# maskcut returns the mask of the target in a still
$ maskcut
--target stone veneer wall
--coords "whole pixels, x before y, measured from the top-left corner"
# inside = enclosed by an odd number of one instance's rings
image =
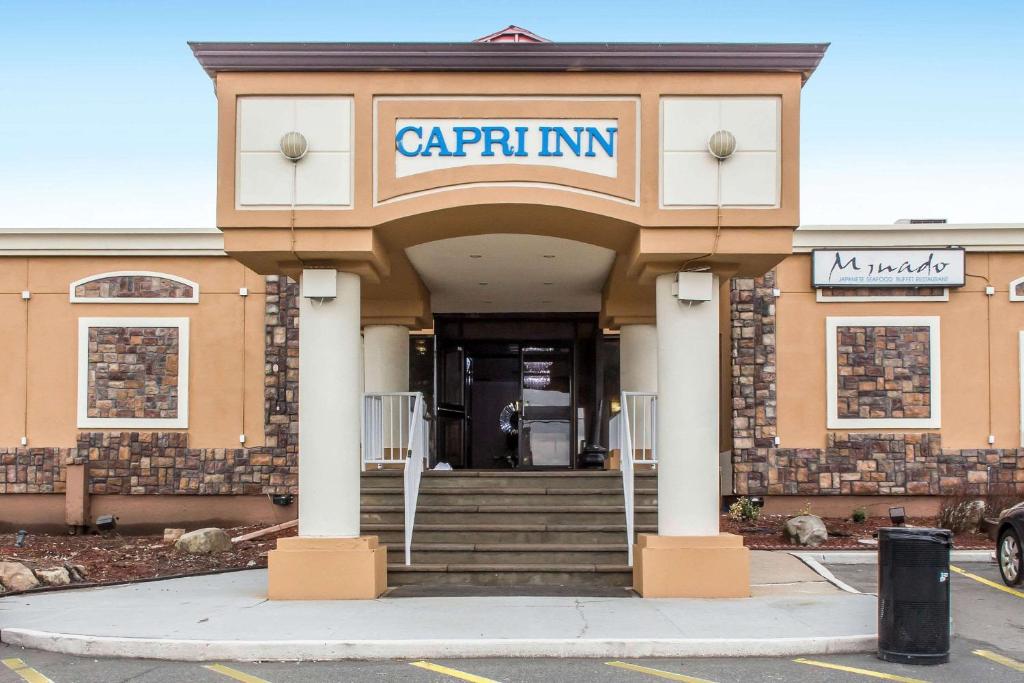
[[[743,495],[937,495],[955,493],[1013,495],[1024,495],[1024,449],[943,449],[939,432],[892,432],[876,433],[833,431],[828,434],[825,448],[780,448],[774,445],[777,423],[775,272],[756,278],[735,278],[731,284],[733,466],[735,493]],[[906,368],[912,393],[918,393],[924,382],[912,378],[922,374],[921,359],[928,354],[917,329],[910,337],[898,333],[890,340],[886,331],[883,347],[891,342],[899,347],[890,364]],[[874,350],[860,364],[868,368],[875,360]],[[877,381],[867,392],[872,401],[877,390]],[[895,412],[891,402],[887,410]],[[906,358],[917,359],[904,364]]]
[[[868,287],[861,288],[851,287],[837,288],[822,288],[818,290],[823,298],[864,297],[870,296],[875,297],[893,297],[900,296],[912,299],[916,297],[929,297],[942,296],[946,289],[939,287],[920,287],[914,288],[908,287],[890,288]]]
[[[99,494],[263,494],[297,493],[298,412],[298,284],[287,278],[269,275],[266,282],[264,395],[265,399],[265,446],[249,448],[190,448],[186,432],[81,432],[75,448],[18,448],[0,449],[0,493],[59,493],[65,490],[64,466],[68,464],[87,464],[89,492]]]
[[[88,327],[87,393],[87,416],[91,418],[175,418],[178,413],[179,330],[175,327]]]
[[[926,326],[836,326],[837,410],[837,419],[929,418],[930,414],[930,328]]]
[[[194,294],[193,286],[154,275],[117,275],[91,280],[75,287],[75,296],[82,298],[192,298]]]

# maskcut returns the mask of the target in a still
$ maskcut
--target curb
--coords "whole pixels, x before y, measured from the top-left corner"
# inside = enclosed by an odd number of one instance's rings
[[[12,628],[0,630],[0,641],[10,645],[78,656],[132,658],[184,661],[326,661],[349,660],[506,657],[523,658],[557,658],[730,657],[779,657],[874,652],[877,647],[877,634],[825,637],[785,638],[629,639],[467,639],[409,640],[308,640],[250,641],[230,640],[212,641],[94,636],[47,632],[28,629]]]
[[[859,565],[873,565],[877,563],[877,552],[873,550],[849,551],[789,552],[806,563],[808,559],[824,564]],[[951,562],[992,562],[992,550],[975,551],[967,550],[952,550],[950,558]]]

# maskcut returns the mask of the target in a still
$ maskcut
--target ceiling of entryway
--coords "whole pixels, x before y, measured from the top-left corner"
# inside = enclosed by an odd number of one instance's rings
[[[486,234],[445,239],[410,247],[404,250],[430,292],[434,313],[536,312],[594,312],[600,310],[602,290],[615,258],[615,252],[606,248],[562,238],[521,234]]]

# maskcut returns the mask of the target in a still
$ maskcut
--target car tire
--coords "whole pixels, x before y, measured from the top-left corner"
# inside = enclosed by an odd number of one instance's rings
[[[1024,548],[1022,544],[1020,535],[1012,528],[1007,528],[999,537],[997,548],[997,563],[1004,583],[1009,586],[1016,586],[1024,582]]]

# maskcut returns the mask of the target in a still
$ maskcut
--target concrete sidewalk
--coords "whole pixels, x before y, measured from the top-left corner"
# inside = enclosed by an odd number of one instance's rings
[[[341,602],[270,602],[265,599],[266,571],[258,570],[110,587],[13,596],[0,599],[0,639],[5,643],[71,654],[198,661],[217,660],[315,660],[447,657],[508,657],[783,656],[870,651],[875,647],[875,597],[840,592],[788,553],[753,553],[754,598],[729,600],[574,597],[420,597]]]

